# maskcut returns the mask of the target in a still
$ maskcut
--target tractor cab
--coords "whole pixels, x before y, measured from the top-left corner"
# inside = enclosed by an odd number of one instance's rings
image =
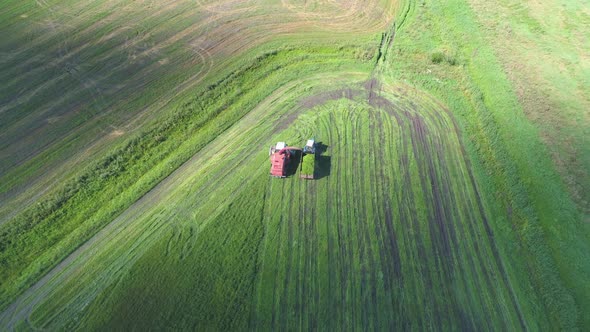
[[[308,154],[315,154],[315,149],[316,151],[315,144],[315,140],[313,139],[309,139],[303,149],[303,153]]]

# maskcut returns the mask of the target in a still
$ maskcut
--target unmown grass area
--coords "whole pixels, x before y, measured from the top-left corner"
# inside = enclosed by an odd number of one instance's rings
[[[525,114],[539,130],[539,134],[550,152],[552,159],[570,194],[588,221],[590,217],[590,148],[590,97],[587,92],[590,88],[590,62],[586,54],[590,54],[590,41],[587,37],[586,27],[590,21],[590,10],[584,1],[573,1],[553,0],[541,2],[504,0],[487,1],[469,0],[469,4],[473,10],[478,23],[485,36],[485,40],[493,46],[495,54],[514,90]]]

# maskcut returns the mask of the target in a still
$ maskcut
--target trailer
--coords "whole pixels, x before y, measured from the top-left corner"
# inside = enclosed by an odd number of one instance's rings
[[[305,179],[314,179],[316,174],[315,163],[316,165],[316,156],[315,151],[316,153],[315,140],[311,139],[307,141],[306,145],[303,149],[303,153],[300,171],[300,178]]]
[[[300,172],[300,178],[305,179],[314,179],[315,177],[315,173],[316,155],[314,154],[305,154],[304,152],[302,159],[301,167]]]

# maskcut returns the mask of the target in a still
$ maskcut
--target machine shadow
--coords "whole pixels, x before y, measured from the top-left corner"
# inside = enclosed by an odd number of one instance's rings
[[[286,167],[285,171],[285,175],[286,177],[290,177],[295,175],[301,162],[302,156],[302,152],[300,151],[295,151],[291,157],[291,161],[289,163]]]
[[[327,150],[328,146],[322,142],[316,142],[316,162],[315,179],[319,179],[330,176],[331,168],[331,156],[327,155],[323,155]]]

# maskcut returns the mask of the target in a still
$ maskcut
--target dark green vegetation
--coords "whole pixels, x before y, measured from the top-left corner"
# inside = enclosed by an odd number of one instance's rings
[[[400,5],[356,2],[345,8],[334,4],[266,3],[183,3],[136,11],[131,18],[117,12],[126,1],[58,4],[5,2],[0,28],[12,34],[1,42],[3,79],[12,78],[2,92],[2,135],[0,255],[0,324],[10,329],[182,328],[196,330],[347,328],[520,330],[588,328],[590,289],[589,225],[583,222],[583,206],[573,202],[554,164],[537,128],[523,115],[523,103],[511,77],[505,73],[506,62],[490,45],[481,18],[465,0],[413,2],[408,0]],[[267,146],[279,140],[303,142],[313,136],[329,148],[316,162],[317,181],[301,181],[298,175],[282,180],[268,178]],[[93,137],[109,123],[118,128],[131,122],[132,134],[118,133],[95,141]],[[23,15],[47,21],[52,30],[44,33],[23,27]],[[121,53],[129,31],[121,24],[134,21],[134,54]],[[50,113],[69,120],[56,128],[40,125]],[[97,80],[110,87],[119,81],[122,87],[107,94],[92,82]],[[48,92],[12,98],[28,86]],[[29,38],[33,40],[31,48],[10,54]],[[45,68],[38,62],[57,56],[57,63]],[[76,66],[75,58],[100,68]],[[264,32],[254,28],[262,22],[269,23]],[[97,112],[78,112],[79,104]],[[66,20],[62,13],[82,13]],[[71,91],[58,100],[56,91]]]

